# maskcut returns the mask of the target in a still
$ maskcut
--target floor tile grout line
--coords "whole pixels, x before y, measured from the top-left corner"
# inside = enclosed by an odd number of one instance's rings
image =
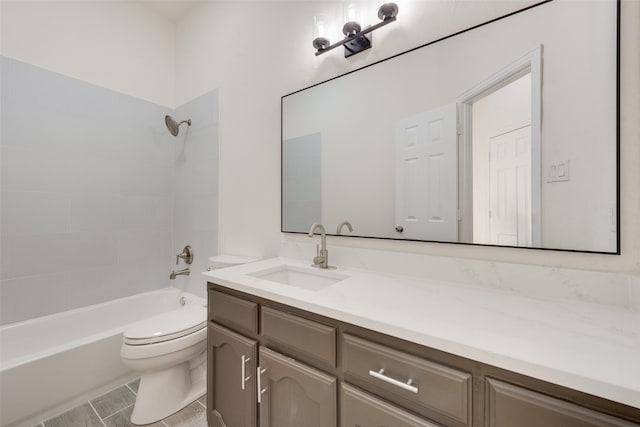
[[[101,417],[101,420],[104,420],[117,414],[133,406],[134,406],[135,403],[133,403],[121,408],[114,412],[104,417]]]
[[[133,394],[137,396],[136,390],[135,392],[132,387],[129,386],[129,384],[125,384],[125,387],[129,389]]]
[[[107,424],[105,422],[106,419],[134,406],[135,402],[120,409],[102,418],[94,406],[91,400],[87,400],[86,403],[88,403],[92,411],[95,413],[103,427],[107,427]],[[206,410],[206,404],[202,403],[199,399],[195,399],[192,403],[197,402],[200,406]],[[171,426],[163,419],[159,421],[160,425],[167,427]],[[137,393],[127,384],[122,384],[127,388],[137,397]],[[41,421],[33,427],[45,427],[45,421]],[[115,388],[112,390],[101,395],[102,396],[108,394],[112,391],[116,390],[122,386]],[[74,408],[72,410],[84,405],[85,404],[81,404]]]
[[[88,401],[88,403],[92,409],[93,410],[100,421],[101,424],[105,427],[107,427],[103,420],[100,416],[95,408],[91,402],[92,401]]]

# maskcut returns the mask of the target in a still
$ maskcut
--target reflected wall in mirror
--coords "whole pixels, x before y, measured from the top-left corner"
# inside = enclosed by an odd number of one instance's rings
[[[312,222],[322,222],[330,233],[367,237],[616,253],[618,249],[618,19],[619,4],[616,0],[578,2],[555,0],[510,15],[283,97],[282,102],[282,231],[305,233]],[[337,227],[347,219],[353,226],[353,232]]]

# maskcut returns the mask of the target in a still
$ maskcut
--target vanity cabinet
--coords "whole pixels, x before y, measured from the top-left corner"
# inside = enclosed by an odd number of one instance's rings
[[[532,427],[640,427],[640,409],[613,402],[424,346],[275,302],[209,283],[208,423],[213,427]]]
[[[278,348],[289,348],[292,353],[306,355],[308,359],[330,366],[335,364],[335,329],[311,321],[264,307],[262,314],[263,334],[258,333],[258,304],[217,291],[209,291],[207,415],[209,426],[216,427],[324,427],[337,427],[337,378],[290,357],[286,356],[260,344],[272,343]],[[323,343],[330,343],[329,348],[325,350]]]

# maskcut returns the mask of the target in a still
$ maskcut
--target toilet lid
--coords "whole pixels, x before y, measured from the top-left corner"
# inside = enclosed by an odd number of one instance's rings
[[[206,308],[196,304],[183,307],[179,309],[157,315],[130,325],[124,332],[124,343],[132,345],[138,345],[158,343],[182,337],[206,327],[206,319],[207,313]]]

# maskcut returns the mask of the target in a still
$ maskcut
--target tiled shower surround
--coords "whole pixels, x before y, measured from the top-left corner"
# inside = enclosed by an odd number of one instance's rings
[[[2,247],[0,323],[6,324],[171,285],[168,275],[175,262],[175,252],[190,243],[199,256],[192,269],[206,270],[206,256],[215,254],[217,243],[217,188],[218,118],[217,91],[210,92],[180,107],[177,111],[2,56],[1,61],[1,237]],[[164,124],[164,114],[192,116],[193,126],[189,129],[183,124],[177,137],[170,135]]]

